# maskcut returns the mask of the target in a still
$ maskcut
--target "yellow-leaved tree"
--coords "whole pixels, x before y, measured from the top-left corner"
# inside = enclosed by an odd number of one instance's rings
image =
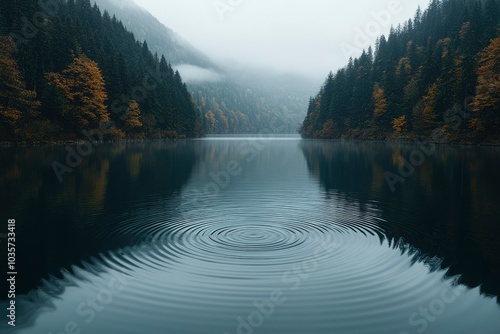
[[[470,126],[478,131],[483,130],[485,127],[494,128],[499,124],[490,124],[490,122],[498,122],[500,115],[500,37],[492,40],[488,47],[483,50],[480,55],[480,59],[478,71],[478,78],[477,93],[474,100],[471,105],[479,118],[472,122]]]
[[[71,64],[61,73],[48,73],[45,75],[49,85],[53,85],[58,88],[65,100],[64,114],[72,121],[74,131],[79,131],[87,129],[99,129],[101,122],[109,122],[109,113],[105,104],[108,98],[105,86],[105,82],[97,63],[88,58],[83,54],[76,56],[75,54]]]
[[[406,125],[407,125],[406,117],[405,115],[394,119],[392,125],[393,123],[393,129],[398,133],[402,133]]]
[[[206,113],[205,118],[207,130],[208,133],[211,134],[215,133],[217,129],[217,121],[213,112],[210,109],[210,111]]]
[[[379,117],[385,114],[387,111],[388,104],[385,95],[385,90],[380,87],[379,83],[376,83],[374,87],[373,98],[375,106],[374,113],[375,117]]]
[[[125,117],[124,121],[126,130],[129,135],[131,134],[136,137],[140,134],[139,132],[143,125],[141,121],[141,112],[140,107],[138,102],[134,100],[131,100],[128,107]]]
[[[427,92],[427,95],[423,97],[424,105],[422,112],[422,122],[425,128],[429,129],[437,125],[436,121],[437,115],[435,111],[436,107],[438,90],[438,85],[439,84],[435,83],[430,86]]]
[[[16,61],[14,58],[14,48],[12,40],[8,37],[0,36],[0,135],[1,139],[9,141],[14,140],[17,134],[24,125],[32,119],[38,116],[38,110],[40,103],[34,99],[37,97],[35,92],[26,89],[26,85],[22,78]]]

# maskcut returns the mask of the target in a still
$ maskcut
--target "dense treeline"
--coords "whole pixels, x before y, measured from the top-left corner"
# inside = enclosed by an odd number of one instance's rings
[[[150,52],[147,43],[140,43],[126,30],[121,22],[107,13],[102,14],[97,6],[92,6],[90,0],[3,0],[0,4],[0,95],[0,141],[41,141],[86,139],[89,132],[100,132],[103,139],[144,138],[157,138],[201,135],[201,122],[191,97],[179,73],[174,70],[164,57],[160,58]]]
[[[496,0],[433,0],[426,11],[418,10],[414,19],[392,29],[388,37],[382,36],[377,40],[375,51],[370,48],[335,74],[330,73],[318,95],[310,100],[308,114],[300,131],[304,137],[364,139],[421,140],[444,142],[479,143],[499,143],[500,115],[500,2]]]

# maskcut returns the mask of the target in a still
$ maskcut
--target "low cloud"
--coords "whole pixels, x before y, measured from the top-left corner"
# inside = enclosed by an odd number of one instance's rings
[[[192,65],[183,64],[181,65],[175,66],[175,69],[179,71],[183,80],[188,83],[216,82],[221,80],[222,76],[218,73],[211,69],[208,69]]]

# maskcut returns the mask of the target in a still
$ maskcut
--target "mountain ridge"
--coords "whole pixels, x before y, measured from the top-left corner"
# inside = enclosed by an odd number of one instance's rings
[[[147,41],[150,49],[153,53],[157,53],[164,56],[174,67],[178,65],[185,64],[194,65],[205,68],[217,68],[217,66],[205,55],[172,29],[162,23],[151,13],[131,0],[120,1],[118,0],[92,0],[103,12],[106,11],[119,20],[135,35],[136,39],[142,42]]]
[[[278,75],[265,70],[244,67],[240,69],[236,66],[225,66],[214,61],[202,54],[193,46],[186,48],[172,39],[173,30],[168,27],[144,9],[135,4],[121,7],[119,2],[115,0],[93,0],[93,2],[121,20],[125,27],[140,39],[144,38],[150,48],[159,54],[163,54],[180,72],[182,77],[186,82],[199,111],[202,116],[204,131],[209,134],[239,134],[258,133],[268,128],[273,119],[278,119],[281,124],[277,129],[285,133],[297,133],[305,113],[305,109],[314,85],[306,79],[291,75]],[[283,89],[283,87],[293,87],[289,90]],[[264,85],[269,89],[261,89]],[[180,55],[174,54],[179,51]],[[126,3],[131,4],[131,0]]]

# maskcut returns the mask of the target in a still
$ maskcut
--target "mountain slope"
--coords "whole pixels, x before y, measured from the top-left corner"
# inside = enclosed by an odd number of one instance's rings
[[[215,64],[183,40],[170,29],[161,23],[146,11],[138,6],[131,0],[123,2],[116,0],[93,0],[99,6],[118,18],[131,31],[140,39],[144,39],[153,51],[163,55],[180,71],[182,76],[186,81],[194,99],[197,103],[199,112],[203,115],[204,127],[207,134],[221,134],[258,133],[269,130],[269,123],[278,121],[280,126],[274,127],[275,132],[288,133],[296,133],[305,115],[304,111],[307,105],[313,85],[303,78],[277,75],[256,70],[243,72]],[[287,86],[291,89],[282,89]]]
[[[216,66],[207,57],[172,30],[165,26],[146,10],[139,6],[132,0],[92,0],[92,2],[97,4],[101,11],[108,11],[112,17],[114,14],[124,25],[129,30],[133,33],[137,40],[142,42],[147,40],[148,46],[153,53],[163,54],[165,57],[174,67],[180,64],[189,64],[205,68],[211,68]]]

